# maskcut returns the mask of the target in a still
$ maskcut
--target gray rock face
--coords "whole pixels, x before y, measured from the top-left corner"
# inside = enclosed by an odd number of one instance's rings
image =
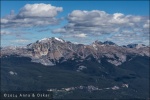
[[[70,42],[62,40],[63,39],[56,38],[52,37],[54,38],[45,38],[41,40],[39,40],[26,46],[27,47],[7,47],[1,48],[1,56],[10,55],[17,55],[26,57],[30,57],[34,63],[35,62],[40,63],[44,65],[51,66],[56,65],[54,64],[59,63],[60,59],[63,59],[63,61],[67,61],[69,59],[73,59],[76,57],[77,57],[83,60],[90,56],[94,56],[92,57],[98,60],[97,61],[103,57],[107,57],[108,58],[108,62],[113,64],[116,66],[120,65],[124,62],[125,62],[128,55],[133,55],[148,56],[149,58],[149,47],[143,46],[139,46],[136,48],[132,48],[119,46],[115,44],[112,42],[108,42],[108,41],[103,43],[98,41],[96,41],[90,45],[76,44],[74,44]]]

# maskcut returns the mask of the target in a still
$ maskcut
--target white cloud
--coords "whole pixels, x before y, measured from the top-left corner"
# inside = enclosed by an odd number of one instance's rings
[[[94,34],[99,35],[109,33],[114,33],[119,32],[125,29],[125,30],[129,29],[134,31],[135,33],[138,32],[134,30],[139,29],[143,29],[143,27],[147,27],[147,21],[148,18],[140,16],[126,15],[119,13],[109,14],[104,11],[95,10],[89,11],[74,10],[69,14],[67,18],[68,20],[68,24],[65,26],[61,28],[57,29],[52,32],[57,33],[66,33],[75,34],[79,33]],[[145,26],[142,25],[146,24]]]
[[[57,16],[58,12],[64,11],[63,10],[63,8],[61,7],[57,7],[53,6],[50,4],[45,4],[41,3],[39,4],[27,4],[22,8],[21,9],[18,15],[19,17],[23,17],[27,18],[30,17],[43,17],[41,18],[46,17],[53,17]]]
[[[45,4],[41,3],[42,4],[27,4],[23,7],[20,10],[18,14],[15,14],[14,11],[11,11],[10,15],[4,16],[6,17],[1,18],[1,27],[4,28],[10,28],[27,27],[33,27],[40,26],[53,25],[58,24],[61,19],[57,19],[56,16],[57,16],[59,12],[63,11],[63,8],[61,7],[56,7],[49,4]]]
[[[150,28],[150,20],[146,20],[148,21],[143,25],[143,28],[148,29]]]
[[[29,40],[23,39],[16,39],[18,40],[14,40],[11,42],[18,43],[24,43],[29,42]]]
[[[144,24],[143,27],[145,28],[149,28],[149,24]]]
[[[60,33],[58,32],[62,33],[66,33],[66,30],[63,28],[59,28],[51,31],[54,33]]]
[[[0,35],[8,35],[12,33],[10,32],[5,30],[1,30],[0,33]]]
[[[84,38],[87,37],[87,34],[82,33],[80,34],[73,35],[76,37]]]
[[[9,22],[9,20],[7,19],[1,19],[1,23],[5,24]]]
[[[81,37],[88,37],[86,36],[93,38],[101,37],[108,38],[111,34],[112,38],[111,41],[117,41],[116,43],[120,44],[121,43],[137,42],[141,41],[142,42],[143,40],[146,41],[149,39],[147,37],[149,33],[149,22],[148,17],[131,15],[125,15],[121,13],[117,13],[111,14],[104,12],[106,11],[94,10],[90,11],[74,10],[67,16],[68,23],[64,26],[60,28],[56,29],[51,32],[55,33],[59,33],[70,36]],[[86,33],[84,34],[78,34],[80,33]],[[128,40],[130,41],[125,41]]]
[[[114,19],[119,19],[125,15],[121,13],[114,13],[113,15]]]

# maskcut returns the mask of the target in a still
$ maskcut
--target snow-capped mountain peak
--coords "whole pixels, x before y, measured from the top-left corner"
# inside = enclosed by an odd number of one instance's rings
[[[54,41],[55,40],[63,43],[66,42],[62,39],[55,37],[51,37],[53,38],[44,38],[40,40],[37,41],[40,42],[46,42],[52,40],[50,41]]]

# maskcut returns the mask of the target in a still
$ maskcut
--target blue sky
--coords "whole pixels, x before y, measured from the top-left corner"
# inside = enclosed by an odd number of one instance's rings
[[[120,45],[132,43],[139,43],[148,44],[149,38],[148,39],[149,33],[148,27],[149,25],[149,1],[77,1],[51,1],[53,2],[47,1],[1,1],[1,20],[2,18],[1,26],[2,24],[1,33],[1,45],[4,46],[14,45],[19,46],[23,46],[36,41],[37,40],[47,37],[59,37],[73,42],[89,44],[96,40],[103,41],[109,40],[114,42]],[[50,9],[46,13],[38,12],[43,7],[48,6],[44,9]],[[30,3],[31,10],[25,5]],[[39,6],[35,9],[32,9],[36,6]],[[52,13],[50,10],[56,11]],[[34,16],[33,12],[37,12]],[[30,23],[37,21],[37,23]]]

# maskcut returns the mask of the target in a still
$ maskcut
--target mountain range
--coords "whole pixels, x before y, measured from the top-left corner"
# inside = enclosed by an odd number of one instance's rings
[[[61,63],[66,61],[70,59],[74,59],[77,58],[81,60],[87,60],[91,57],[95,58],[100,64],[102,58],[107,57],[108,59],[107,61],[116,66],[120,65],[125,62],[127,61],[127,56],[131,55],[134,56],[150,56],[149,53],[149,47],[141,44],[130,44],[126,46],[119,46],[114,43],[110,41],[100,42],[101,41],[96,41],[93,43],[89,45],[79,44],[75,44],[68,41],[66,41],[62,39],[54,37],[50,38],[46,38],[39,40],[34,43],[28,44],[27,46],[23,47],[10,47],[2,48],[1,51],[1,55],[16,55],[25,57],[29,57],[33,60],[31,61],[34,62],[40,63],[44,65],[51,66],[58,64],[56,63]]]
[[[120,46],[110,41],[100,42],[101,41],[96,41],[89,45],[79,44],[72,43],[56,37],[46,38],[42,39],[23,47],[2,47],[0,59],[1,59],[1,87],[3,91],[42,91],[40,90],[53,91],[54,93],[54,98],[63,99],[69,99],[73,98],[78,99],[114,99],[149,99],[149,64],[150,52],[149,47],[142,44],[131,44],[124,46]]]

